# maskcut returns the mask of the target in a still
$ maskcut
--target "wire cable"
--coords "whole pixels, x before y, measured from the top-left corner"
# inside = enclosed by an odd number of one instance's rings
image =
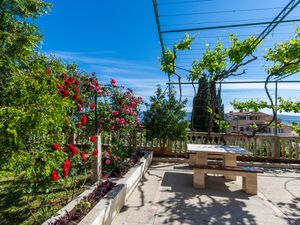
[[[244,9],[226,10],[217,11],[201,12],[184,13],[172,14],[165,14],[158,16],[161,17],[168,17],[183,16],[200,15],[214,14],[227,13],[245,12],[262,11],[267,10],[271,10],[282,9],[282,7],[272,7],[270,8],[264,8],[248,9]]]

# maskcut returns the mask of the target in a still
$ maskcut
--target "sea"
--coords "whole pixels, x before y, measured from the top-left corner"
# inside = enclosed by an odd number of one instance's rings
[[[284,124],[292,124],[290,123],[295,122],[299,124],[300,122],[300,114],[299,116],[293,115],[282,114],[278,114],[278,118],[282,119]],[[192,113],[191,112],[187,112],[186,115],[185,119],[189,121],[190,121]],[[143,121],[143,112],[140,112],[139,117],[140,121]]]

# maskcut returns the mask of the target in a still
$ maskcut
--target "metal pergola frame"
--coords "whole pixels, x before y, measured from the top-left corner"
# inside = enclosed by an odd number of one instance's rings
[[[164,44],[163,34],[172,33],[184,32],[204,30],[211,30],[224,28],[241,27],[245,27],[261,25],[267,25],[263,31],[258,35],[251,45],[249,52],[257,47],[278,25],[282,23],[299,22],[300,19],[295,19],[285,20],[286,17],[300,4],[300,0],[291,0],[280,12],[272,21],[266,21],[254,23],[249,23],[235,24],[219,26],[203,27],[199,27],[184,29],[179,29],[163,30],[161,27],[159,11],[157,0],[153,0],[153,4],[155,15],[158,33],[162,52],[164,52],[166,48]],[[271,83],[275,83],[275,107],[276,111],[275,118],[275,133],[277,136],[277,108],[278,104],[277,99],[278,87],[278,83],[300,83],[300,81],[283,81],[284,78],[273,81],[268,82]],[[169,89],[172,84],[178,84],[181,89],[181,85],[190,85],[190,84],[194,85],[194,82],[181,82],[181,76],[177,74],[178,80],[180,82],[171,82],[169,75],[167,84]],[[265,81],[249,81],[245,82],[241,81],[221,81],[216,83],[221,87],[223,83],[224,84],[251,83],[265,83]],[[176,66],[179,69],[187,72],[191,71],[188,69]],[[233,68],[236,64],[232,64],[229,69]],[[246,59],[246,54],[242,59],[242,61]]]

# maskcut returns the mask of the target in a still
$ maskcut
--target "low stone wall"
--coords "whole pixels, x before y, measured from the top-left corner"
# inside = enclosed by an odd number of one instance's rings
[[[85,217],[79,224],[82,225],[108,225],[112,223],[114,219],[118,214],[123,206],[124,206],[125,202],[141,179],[145,173],[152,162],[153,154],[152,152],[147,152],[136,165],[128,171],[124,178],[116,180],[116,185],[104,198],[100,200],[97,204]],[[66,211],[71,211],[80,201],[82,199],[87,196],[93,191],[97,184],[97,183],[77,197],[71,202],[63,208],[57,212],[54,216],[41,225],[47,225],[52,221],[54,221],[61,216],[65,215]]]

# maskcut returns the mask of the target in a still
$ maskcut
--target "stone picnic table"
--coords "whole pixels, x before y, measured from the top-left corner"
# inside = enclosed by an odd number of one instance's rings
[[[236,167],[237,165],[237,156],[240,155],[247,155],[251,154],[245,149],[238,146],[215,145],[195,144],[187,144],[187,151],[189,154],[190,160],[190,164],[193,166],[199,166],[208,165],[208,157],[211,156],[214,158],[217,156],[221,156],[223,160],[223,166],[228,167]],[[226,176],[224,177],[228,180],[236,180],[236,176]]]

